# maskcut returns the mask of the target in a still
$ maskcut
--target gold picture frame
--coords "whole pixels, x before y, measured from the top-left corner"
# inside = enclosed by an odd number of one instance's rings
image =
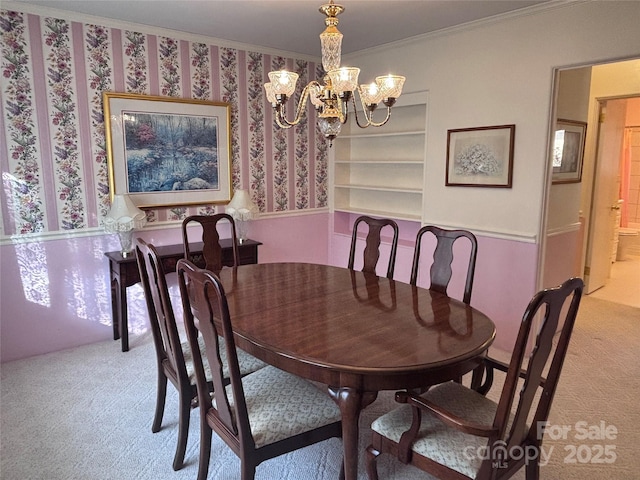
[[[197,100],[126,93],[104,92],[103,102],[110,194],[112,199],[115,194],[127,194],[138,208],[151,208],[224,203],[231,201],[231,185],[230,104]]]

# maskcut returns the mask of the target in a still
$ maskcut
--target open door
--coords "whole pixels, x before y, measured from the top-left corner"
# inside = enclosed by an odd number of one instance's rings
[[[600,100],[600,115],[594,185],[585,266],[585,287],[586,293],[590,293],[604,286],[610,275],[611,265],[611,256],[618,203],[619,189],[619,171],[620,161],[623,145],[626,110],[626,99]]]

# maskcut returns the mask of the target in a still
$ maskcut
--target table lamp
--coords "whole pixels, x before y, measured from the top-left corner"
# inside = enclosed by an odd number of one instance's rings
[[[104,219],[104,227],[106,232],[118,234],[121,246],[121,253],[124,258],[130,255],[133,249],[133,233],[134,229],[143,227],[146,223],[146,214],[134,205],[130,198],[126,195],[120,194],[115,194],[112,203],[110,210]]]
[[[257,217],[258,215],[258,207],[253,203],[247,190],[241,190],[236,190],[233,197],[230,202],[226,207],[225,212],[231,216],[235,220],[238,241],[241,245],[247,238],[249,221]]]

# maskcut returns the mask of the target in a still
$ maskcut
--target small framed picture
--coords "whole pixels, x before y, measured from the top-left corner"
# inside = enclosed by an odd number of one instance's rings
[[[553,165],[552,183],[556,184],[565,183],[580,183],[581,179],[587,123],[578,121],[557,119],[554,138],[552,159]]]
[[[230,108],[228,104],[178,98],[122,93],[104,92],[103,97],[110,193],[112,197],[116,194],[127,194],[138,208],[150,208],[221,203],[229,202],[231,197]]]
[[[448,130],[447,139],[446,186],[463,186],[511,188],[512,182],[515,124],[507,125],[457,129]]]

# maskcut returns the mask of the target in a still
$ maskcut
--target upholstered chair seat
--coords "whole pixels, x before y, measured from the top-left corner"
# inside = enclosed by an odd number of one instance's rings
[[[428,412],[423,412],[422,424],[416,439],[411,448],[415,452],[440,464],[457,471],[470,478],[475,478],[482,462],[479,452],[487,445],[487,438],[468,434],[449,426]],[[462,419],[467,423],[491,426],[496,414],[498,404],[473,390],[469,389],[456,382],[448,382],[437,386],[421,396]],[[373,431],[399,444],[402,434],[409,430],[412,423],[412,407],[405,404],[376,419],[371,426]]]
[[[337,405],[331,398],[326,391],[322,391],[310,382],[272,366],[268,366],[242,378],[242,381],[251,431],[257,449],[308,431],[312,431],[329,424],[340,421],[341,413]],[[230,405],[234,405],[231,385],[226,387]]]

